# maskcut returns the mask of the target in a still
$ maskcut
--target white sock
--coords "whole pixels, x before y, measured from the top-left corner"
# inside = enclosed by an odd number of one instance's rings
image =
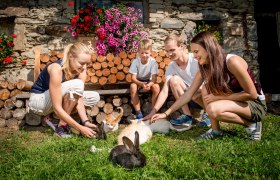
[[[250,129],[256,129],[256,123],[252,123],[252,124],[247,127]]]

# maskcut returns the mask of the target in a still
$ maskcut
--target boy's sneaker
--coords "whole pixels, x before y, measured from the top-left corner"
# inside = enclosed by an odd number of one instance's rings
[[[137,119],[142,119],[144,117],[142,113],[138,113],[136,116]]]
[[[195,123],[195,120],[192,118],[193,117],[188,115],[182,114],[179,118],[170,120],[170,123],[173,125],[181,125],[188,126],[188,127]]]
[[[201,114],[202,119],[198,124],[199,127],[211,127],[211,121],[209,117],[208,116],[207,112],[205,110],[202,115]]]
[[[69,128],[66,124],[65,126],[58,126],[55,130],[54,136],[55,135],[62,138],[70,138],[71,137]]]
[[[174,130],[178,132],[181,132],[191,129],[192,126],[190,125],[191,126],[181,125],[172,125],[171,123],[170,128],[172,130]]]
[[[215,134],[212,129],[210,129],[207,131],[203,134],[202,134],[194,139],[196,140],[196,141],[204,139],[209,140],[214,139],[221,138],[223,137],[223,133],[222,132],[219,134]]]
[[[252,140],[261,140],[262,130],[262,124],[261,122],[257,122],[256,121],[255,126],[254,128],[250,127],[251,128],[245,128],[246,131],[248,135],[248,138]]]

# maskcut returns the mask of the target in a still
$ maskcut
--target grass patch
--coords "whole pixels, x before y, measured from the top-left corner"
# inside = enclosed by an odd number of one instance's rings
[[[279,151],[280,147],[280,116],[269,115],[263,122],[263,134],[261,142],[254,142],[246,139],[245,129],[240,126],[234,125],[224,127],[226,133],[226,137],[220,140],[204,141],[196,142],[192,139],[208,129],[195,127],[188,131],[184,132],[171,132],[167,135],[155,134],[152,140],[141,146],[142,150],[147,157],[147,166],[141,169],[136,169],[129,171],[117,166],[113,166],[108,159],[110,149],[116,145],[116,139],[118,132],[109,134],[107,141],[96,140],[80,137],[76,137],[69,139],[60,139],[52,135],[51,130],[39,131],[27,131],[23,130],[15,132],[2,132],[0,140],[0,179],[280,179],[280,155]],[[88,151],[92,145],[103,150],[95,153]]]

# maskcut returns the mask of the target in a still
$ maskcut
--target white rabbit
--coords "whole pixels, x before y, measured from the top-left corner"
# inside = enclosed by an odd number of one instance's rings
[[[146,142],[151,139],[153,133],[163,133],[165,134],[169,132],[171,124],[170,123],[170,122],[165,119],[160,119],[156,121],[155,122],[155,123],[150,124],[150,122],[149,121],[135,120],[131,120],[131,124],[122,130],[118,137],[118,144],[121,145],[123,144],[122,137],[125,136],[129,138],[129,139],[133,141],[135,138],[135,132],[138,131],[139,135],[139,143],[142,144]]]

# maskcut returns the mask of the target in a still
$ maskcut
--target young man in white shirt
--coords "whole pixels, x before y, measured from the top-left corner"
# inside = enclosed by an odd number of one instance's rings
[[[169,86],[175,98],[177,99],[187,91],[191,84],[199,68],[197,60],[194,57],[192,53],[188,53],[183,44],[183,41],[177,35],[171,34],[164,40],[165,46],[165,51],[172,61],[168,66],[165,74],[166,80],[160,93],[158,99],[149,115],[143,118],[145,120],[150,119],[162,106],[166,100],[168,96]],[[176,119],[172,119],[170,122],[176,127],[176,125],[181,125],[185,126],[184,131],[190,129],[195,120],[191,115],[188,105],[189,104],[185,104],[182,108],[183,113],[180,117]],[[197,125],[202,126],[211,126],[211,122],[206,113],[202,114],[202,121]],[[192,100],[202,107],[203,107],[203,103],[200,90],[193,96]]]

